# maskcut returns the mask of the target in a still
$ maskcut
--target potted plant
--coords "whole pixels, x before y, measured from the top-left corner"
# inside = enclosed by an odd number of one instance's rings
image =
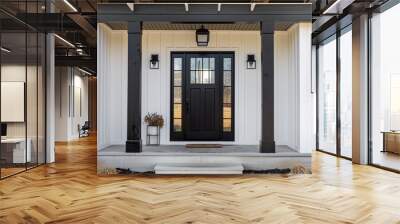
[[[160,134],[159,129],[163,127],[164,125],[164,120],[162,116],[156,113],[149,113],[145,116],[144,120],[147,125],[147,144],[150,145],[159,145],[159,136]]]

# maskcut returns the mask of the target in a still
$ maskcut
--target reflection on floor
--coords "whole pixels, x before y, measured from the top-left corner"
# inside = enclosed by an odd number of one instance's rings
[[[394,153],[388,152],[375,151],[373,157],[373,164],[374,164],[386,167],[400,171],[400,155]]]
[[[22,168],[18,167],[16,168],[1,168],[1,178],[3,178],[17,173],[21,172],[25,170],[25,167]]]
[[[6,164],[7,163],[2,163],[0,173],[1,173],[0,177],[3,178],[19,173],[26,170],[37,166],[37,164],[35,163],[28,163],[26,164],[22,163],[14,164],[10,163]]]

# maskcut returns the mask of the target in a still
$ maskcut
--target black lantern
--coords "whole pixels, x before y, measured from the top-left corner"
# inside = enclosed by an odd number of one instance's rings
[[[204,26],[201,26],[201,28],[196,30],[196,38],[197,46],[208,46],[209,38],[209,30],[204,28]]]
[[[247,55],[247,69],[256,69],[256,64],[255,55]]]
[[[150,65],[150,69],[159,69],[159,58],[157,54],[152,54],[151,56]]]

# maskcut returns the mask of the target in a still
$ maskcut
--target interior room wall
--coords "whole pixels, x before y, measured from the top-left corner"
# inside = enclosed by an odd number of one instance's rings
[[[217,50],[236,51],[236,76],[236,103],[235,114],[236,144],[259,144],[261,126],[261,96],[260,35],[258,31],[212,31],[208,48],[198,48],[194,40],[194,31],[143,31],[142,70],[142,117],[148,112],[159,112],[167,119],[167,126],[163,128],[161,135],[161,144],[169,144],[169,81],[170,51],[186,51]],[[314,124],[315,95],[311,94],[311,24],[306,23],[295,25],[287,31],[275,33],[275,43],[275,108],[276,144],[281,145],[287,145],[301,152],[310,152],[315,146],[314,128],[310,128],[310,123]],[[102,149],[110,145],[125,144],[126,139],[127,65],[127,31],[114,31],[102,23],[98,25],[98,148]],[[256,54],[257,70],[246,70],[246,54]],[[159,54],[160,60],[160,70],[149,70],[150,54]],[[145,124],[142,124],[142,134],[145,135]]]
[[[55,86],[56,84],[55,93],[55,141],[68,141],[79,138],[78,125],[83,125],[85,121],[88,121],[88,77],[76,68],[72,67],[56,67],[55,72]]]
[[[1,67],[1,82],[22,82],[26,83],[26,71],[28,71],[28,74],[32,74],[33,69],[36,75],[36,67],[30,66],[25,67],[25,64],[3,64]],[[12,137],[10,138],[17,137],[15,138],[25,137],[26,129],[25,131],[26,122],[7,122],[7,137]],[[27,88],[27,97],[31,98],[36,97],[36,89],[31,88]],[[27,115],[28,122],[36,118],[31,116],[36,116],[36,114],[28,113]],[[36,126],[28,125],[28,128],[36,128]],[[31,99],[25,99],[29,102],[34,101]],[[34,105],[29,105],[36,108],[36,104]],[[28,134],[32,130],[28,130]],[[4,110],[7,108],[1,108]],[[34,85],[37,83],[31,84]],[[31,81],[33,80],[28,80]]]

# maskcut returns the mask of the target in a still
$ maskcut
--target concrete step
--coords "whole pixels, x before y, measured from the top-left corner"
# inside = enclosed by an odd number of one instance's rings
[[[192,164],[184,163],[158,163],[154,168],[156,174],[196,174],[213,175],[230,174],[228,175],[239,174],[243,174],[244,168],[242,164],[238,163],[190,163]]]

